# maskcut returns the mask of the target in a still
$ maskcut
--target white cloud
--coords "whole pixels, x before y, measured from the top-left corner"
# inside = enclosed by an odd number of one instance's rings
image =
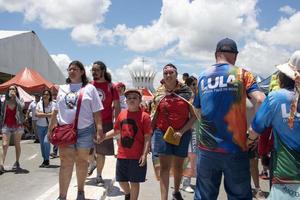
[[[222,1],[214,0],[199,0],[190,2],[186,0],[163,0],[163,4],[160,17],[149,24],[145,26],[138,26],[131,28],[127,27],[126,24],[119,24],[113,29],[109,30],[102,27],[100,29],[99,24],[91,21],[82,23],[76,26],[72,32],[72,38],[76,41],[89,44],[102,44],[106,42],[110,44],[118,44],[123,43],[129,50],[139,52],[155,51],[170,46],[177,46],[177,52],[192,58],[199,58],[199,55],[205,55],[209,51],[213,50],[216,42],[220,39],[226,37],[231,37],[237,40],[250,35],[257,27],[256,14],[257,12],[255,8],[256,0],[226,0]]]
[[[276,25],[269,30],[265,31],[257,31],[257,38],[261,41],[265,42],[270,45],[282,45],[288,48],[299,48],[300,44],[300,38],[298,34],[296,34],[300,32],[300,25],[299,27],[300,21],[300,12],[295,13],[295,14],[288,18],[281,18]]]
[[[223,1],[211,0],[199,0],[190,2],[186,0],[164,0],[161,12],[160,18],[152,23],[151,25],[132,28],[130,33],[125,36],[125,45],[131,50],[139,52],[152,51],[166,47],[174,43],[177,47],[177,52],[181,53],[188,57],[197,57],[206,51],[211,51],[214,49],[216,41],[227,36],[237,40],[249,35],[255,30],[257,26],[255,4],[256,6],[256,1],[250,0],[227,0]]]
[[[77,26],[72,30],[71,35],[72,39],[81,43],[85,43],[96,44],[98,43],[97,38],[98,31],[96,26],[92,24],[83,24],[78,26]]]
[[[0,9],[5,10],[11,12],[21,12],[24,14],[26,21],[40,21],[43,26],[47,28],[55,28],[59,29],[72,28],[84,24],[98,24],[103,22],[104,18],[104,14],[107,12],[111,2],[110,0],[87,0],[83,1],[79,0],[63,0],[65,1],[57,0],[46,1],[32,0],[25,0],[21,1],[15,0],[2,0],[0,3]]]
[[[66,77],[68,76],[67,69],[72,60],[71,59],[68,55],[64,54],[58,54],[56,55],[51,55],[52,58],[64,75]]]
[[[284,5],[286,6],[280,7],[279,11],[287,15],[294,15],[292,14],[296,13],[296,9],[293,8],[288,5]]]
[[[99,37],[101,39],[98,26],[104,21],[104,17],[107,12],[109,7],[111,4],[111,0],[84,0],[86,1],[78,0],[53,0],[49,1],[31,0],[2,0],[0,3],[0,10],[11,12],[20,12],[24,14],[25,20],[31,22],[36,21],[40,22],[43,27],[50,29],[64,29],[71,28],[72,30],[71,37],[76,41],[82,43],[95,44],[99,44]]]
[[[266,78],[268,76],[272,73],[276,71],[276,69],[275,65],[281,64],[287,62],[287,61],[291,54],[292,53],[284,49],[276,47],[277,46],[271,46],[256,42],[257,41],[250,41],[246,43],[246,44],[240,51],[237,61],[237,65],[241,66],[249,70],[255,74],[259,75]]]

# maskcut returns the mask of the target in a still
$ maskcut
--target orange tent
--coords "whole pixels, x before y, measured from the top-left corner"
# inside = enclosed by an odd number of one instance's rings
[[[151,93],[151,91],[146,88],[142,88],[142,95],[143,95],[142,99],[145,101],[149,101],[153,100],[154,95]]]
[[[45,89],[51,89],[55,88],[53,84],[47,80],[37,72],[35,70],[28,68],[24,68],[24,69],[16,74],[13,78],[6,82],[0,85],[0,92],[5,92],[12,85],[16,85],[21,87],[22,89],[28,93],[40,93]]]

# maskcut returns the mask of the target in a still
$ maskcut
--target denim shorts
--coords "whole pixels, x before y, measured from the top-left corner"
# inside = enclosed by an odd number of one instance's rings
[[[163,139],[164,133],[163,131],[159,129],[155,129],[152,138],[152,152],[154,156],[165,155],[172,155],[180,157],[187,157],[188,153],[188,149],[191,138],[191,130],[189,130],[183,134],[181,138],[180,143],[178,146],[174,145],[168,143]]]
[[[94,143],[93,139],[96,132],[95,124],[91,124],[91,125],[87,127],[82,129],[78,129],[77,132],[77,140],[76,144],[72,145],[69,146],[73,148],[78,148],[89,149],[94,147]]]
[[[12,134],[17,134],[15,133],[19,134],[23,134],[24,132],[24,127],[22,126],[11,128],[10,128],[5,125],[1,128],[3,129],[1,130],[3,134],[9,135]]]
[[[137,182],[135,183],[141,182],[145,182],[147,168],[147,164],[142,167],[139,166],[139,160],[133,159],[117,159],[116,168],[116,181],[121,182]]]

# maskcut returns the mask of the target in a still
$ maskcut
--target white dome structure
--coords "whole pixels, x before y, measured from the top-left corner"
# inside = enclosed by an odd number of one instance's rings
[[[153,84],[153,83],[156,73],[154,70],[152,70],[141,68],[137,68],[139,69],[129,70],[129,74],[130,73],[132,79],[133,87],[140,89],[145,88],[149,89],[152,92],[156,91],[155,90]]]

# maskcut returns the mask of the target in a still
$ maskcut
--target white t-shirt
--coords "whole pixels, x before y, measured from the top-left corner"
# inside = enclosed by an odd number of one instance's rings
[[[77,106],[77,102],[79,95],[79,91],[83,83],[77,84],[71,84],[61,85],[58,92],[57,97],[57,102],[54,110],[58,110],[57,120],[60,125],[69,124],[73,123],[75,119],[76,112]],[[82,129],[87,127],[94,123],[94,119],[93,114],[98,111],[103,110],[103,105],[96,89],[93,85],[87,84],[84,89],[80,110],[79,115],[78,124],[77,128]]]
[[[36,109],[37,112],[47,113],[51,113],[54,109],[55,105],[55,103],[51,101],[46,108],[45,106],[43,111],[43,101],[39,101],[37,104]],[[37,118],[38,120],[37,119],[37,124],[38,126],[42,126],[44,127],[48,126],[48,124],[46,118]],[[50,117],[48,117],[48,121],[50,122]]]
[[[35,100],[33,101],[29,104],[28,110],[30,111],[32,118],[32,120],[37,120],[38,119],[35,114],[36,113],[36,109],[37,103]]]

